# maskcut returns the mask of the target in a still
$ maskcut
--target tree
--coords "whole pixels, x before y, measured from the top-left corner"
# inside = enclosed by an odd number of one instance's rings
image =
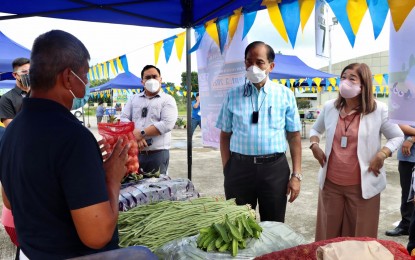
[[[198,73],[193,71],[192,73],[191,71],[191,76],[192,92],[199,92],[198,77]],[[181,77],[181,86],[184,87],[187,85],[187,74],[186,72],[182,72]]]
[[[297,101],[297,105],[298,109],[306,109],[311,107],[311,105],[310,101],[306,98],[297,98],[296,101]]]
[[[106,79],[100,79],[92,80],[88,81],[90,82],[90,87],[93,87],[101,85],[109,81],[110,79],[108,78]]]
[[[174,89],[175,85],[173,82],[162,82],[163,85],[164,83],[166,87],[173,87]]]

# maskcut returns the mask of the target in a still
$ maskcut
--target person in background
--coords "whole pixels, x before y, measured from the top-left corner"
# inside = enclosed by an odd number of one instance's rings
[[[141,81],[145,88],[145,91],[134,95],[128,100],[123,109],[121,115],[121,122],[134,122],[135,126],[134,134],[137,140],[140,152],[139,153],[140,170],[151,174],[160,170],[160,174],[167,174],[169,162],[169,151],[171,143],[171,132],[176,122],[178,115],[177,104],[172,96],[163,92],[161,88],[162,77],[159,69],[152,65],[146,65],[141,72]]]
[[[122,111],[121,103],[116,103],[115,108],[116,111],[119,112],[117,111]]]
[[[104,115],[105,109],[103,106],[103,102],[101,99],[98,104],[98,106],[96,110],[97,123],[101,123],[102,119]]]
[[[0,131],[0,132],[4,133],[5,130],[4,127],[7,127],[16,116],[21,109],[23,98],[27,96],[30,90],[30,82],[29,78],[30,66],[30,60],[26,58],[16,58],[12,63],[13,74],[12,74],[16,81],[15,87],[3,95],[0,99],[0,120],[3,126]],[[12,242],[17,246],[17,250],[16,255],[20,254],[19,253],[19,245],[17,239],[17,235],[15,229],[13,217],[11,210],[3,204],[1,217],[1,221]]]
[[[386,188],[386,174],[384,166],[384,160],[391,156],[392,152],[399,148],[403,141],[403,134],[399,126],[388,121],[388,108],[386,104],[375,101],[372,89],[372,74],[368,66],[363,63],[353,63],[345,67],[342,71],[338,98],[325,103],[324,107],[310,131],[310,148],[321,167],[318,175],[319,189],[316,231],[315,240],[319,241],[337,237],[370,237],[377,238],[380,206],[380,192]],[[326,143],[324,152],[319,145],[320,137],[326,131]],[[387,138],[385,146],[381,147],[381,133]]]
[[[401,219],[397,227],[391,230],[386,231],[384,235],[390,236],[394,236],[409,235],[409,228],[411,220],[412,215],[414,210],[414,205],[412,201],[408,201],[409,193],[411,187],[412,181],[412,172],[415,165],[415,147],[413,144],[415,140],[415,127],[407,125],[399,125],[401,129],[405,135],[405,140],[402,146],[398,151],[397,155],[397,159],[399,160],[398,168],[400,177],[401,193],[401,203],[400,207]]]
[[[249,44],[245,50],[246,84],[229,89],[225,98],[217,122],[216,127],[220,129],[220,147],[224,176],[224,182],[225,194],[227,199],[235,198],[238,205],[250,204],[254,210],[259,203],[259,212],[261,221],[273,221],[284,222],[288,194],[289,202],[293,202],[299,195],[302,176],[301,171],[301,124],[294,94],[290,89],[275,83],[269,79],[269,74],[275,66],[274,62],[275,54],[271,47],[263,42],[257,41]],[[292,175],[285,154],[288,140],[292,161],[293,169]]]
[[[20,112],[7,128],[0,145],[0,181],[2,182],[3,202],[13,212],[20,250],[19,259],[66,259],[118,248],[117,222],[118,218],[118,198],[122,179],[125,174],[129,145],[122,146],[123,139],[119,139],[109,158],[104,163],[99,145],[93,135],[70,111],[84,105],[88,87],[89,53],[81,41],[69,33],[58,30],[52,30],[37,37],[34,42],[31,54],[31,69],[30,73],[31,89],[30,98],[25,98]]]
[[[6,128],[20,110],[21,108],[23,98],[26,97],[30,90],[29,71],[30,73],[30,60],[26,58],[16,58],[12,63],[13,72],[12,75],[16,79],[16,83],[15,87],[3,95],[0,101],[0,121],[4,124]]]
[[[194,132],[198,125],[201,129],[201,123],[200,104],[200,100],[199,93],[197,93],[194,101],[192,101],[192,118],[191,122],[192,132],[192,137],[194,133]]]

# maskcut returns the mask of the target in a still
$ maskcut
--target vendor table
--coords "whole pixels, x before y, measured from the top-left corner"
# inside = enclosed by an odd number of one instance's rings
[[[165,175],[160,175],[160,178],[146,178],[134,183],[123,184],[120,191],[119,200],[119,211],[127,211],[132,208],[139,206],[161,201],[169,200],[174,201],[186,200],[192,198],[196,198],[200,196],[191,181],[187,179],[172,179]]]

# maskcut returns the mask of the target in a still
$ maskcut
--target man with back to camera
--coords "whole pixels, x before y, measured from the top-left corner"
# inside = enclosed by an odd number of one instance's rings
[[[119,139],[109,158],[104,163],[98,143],[92,133],[70,112],[71,108],[79,108],[85,101],[86,89],[89,85],[87,75],[89,68],[88,62],[90,58],[88,51],[82,43],[71,34],[58,30],[52,30],[37,37],[34,42],[31,55],[31,69],[30,73],[31,89],[30,98],[24,98],[22,109],[8,127],[0,145],[0,179],[4,190],[3,202],[13,213],[20,246],[20,259],[65,259],[118,248],[118,233],[117,229],[118,211],[118,198],[122,179],[126,171],[128,145],[122,146],[123,140]]]
[[[135,122],[135,127],[134,134],[137,140],[139,148],[139,163],[142,170],[147,173],[160,171],[160,174],[167,174],[167,170],[169,162],[169,151],[171,143],[171,132],[176,122],[178,115],[178,111],[176,103],[173,97],[165,93],[161,89],[161,84],[162,80],[160,70],[156,67],[152,65],[146,65],[141,72],[141,81],[145,88],[143,92],[133,95],[127,102],[122,110],[121,117],[121,122]]]
[[[4,124],[6,128],[13,119],[20,110],[21,108],[23,98],[26,97],[30,90],[29,71],[30,73],[30,60],[26,58],[16,58],[12,63],[13,71],[12,76],[16,79],[16,83],[15,87],[3,95],[0,99],[0,121]]]
[[[216,127],[221,129],[220,138],[220,148],[224,173],[224,184],[226,199],[235,198],[238,205],[250,204],[254,210],[259,203],[259,212],[261,221],[273,221],[284,222],[287,198],[290,194],[289,202],[293,202],[299,196],[301,176],[301,138],[300,134],[301,124],[294,95],[290,89],[272,82],[269,78],[269,74],[274,67],[275,54],[272,48],[263,42],[257,41],[248,45],[245,50],[245,62],[247,82],[243,85],[235,87],[229,90],[225,98],[218,118]],[[293,171],[290,175],[290,169],[285,155],[287,140],[292,158]]]

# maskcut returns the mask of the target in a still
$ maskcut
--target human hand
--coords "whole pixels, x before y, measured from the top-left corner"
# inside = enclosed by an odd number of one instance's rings
[[[409,141],[405,140],[402,145],[402,152],[404,156],[410,156],[411,154],[411,150],[413,143]]]
[[[126,137],[120,137],[114,147],[113,151],[108,158],[104,163],[104,169],[106,173],[106,177],[107,181],[115,182],[120,183],[122,179],[127,171],[126,164],[128,157],[128,151],[130,147],[130,143],[123,139]],[[123,145],[124,142],[127,145]]]
[[[142,140],[137,141],[139,151],[141,151],[143,148],[148,147],[147,141],[144,139],[140,139]]]
[[[107,143],[105,139],[100,139],[102,140],[98,141],[98,146],[99,144],[100,149],[103,159],[103,161],[105,161],[109,158],[110,154],[110,146],[108,142]]]
[[[290,195],[290,197],[288,201],[291,203],[299,196],[300,190],[301,182],[298,178],[294,177],[291,177],[287,186],[287,192],[286,194],[287,196]]]
[[[373,172],[376,177],[380,174],[380,170],[383,166],[385,158],[386,160],[386,155],[382,152],[378,152],[372,159],[370,162],[368,170],[369,172]]]
[[[141,131],[137,129],[134,129],[133,131],[133,135],[134,135],[137,141],[143,140],[145,138],[141,135]]]
[[[324,166],[326,162],[326,157],[324,151],[317,145],[313,145],[312,150],[314,158],[316,158],[318,161],[321,167],[325,167]]]

